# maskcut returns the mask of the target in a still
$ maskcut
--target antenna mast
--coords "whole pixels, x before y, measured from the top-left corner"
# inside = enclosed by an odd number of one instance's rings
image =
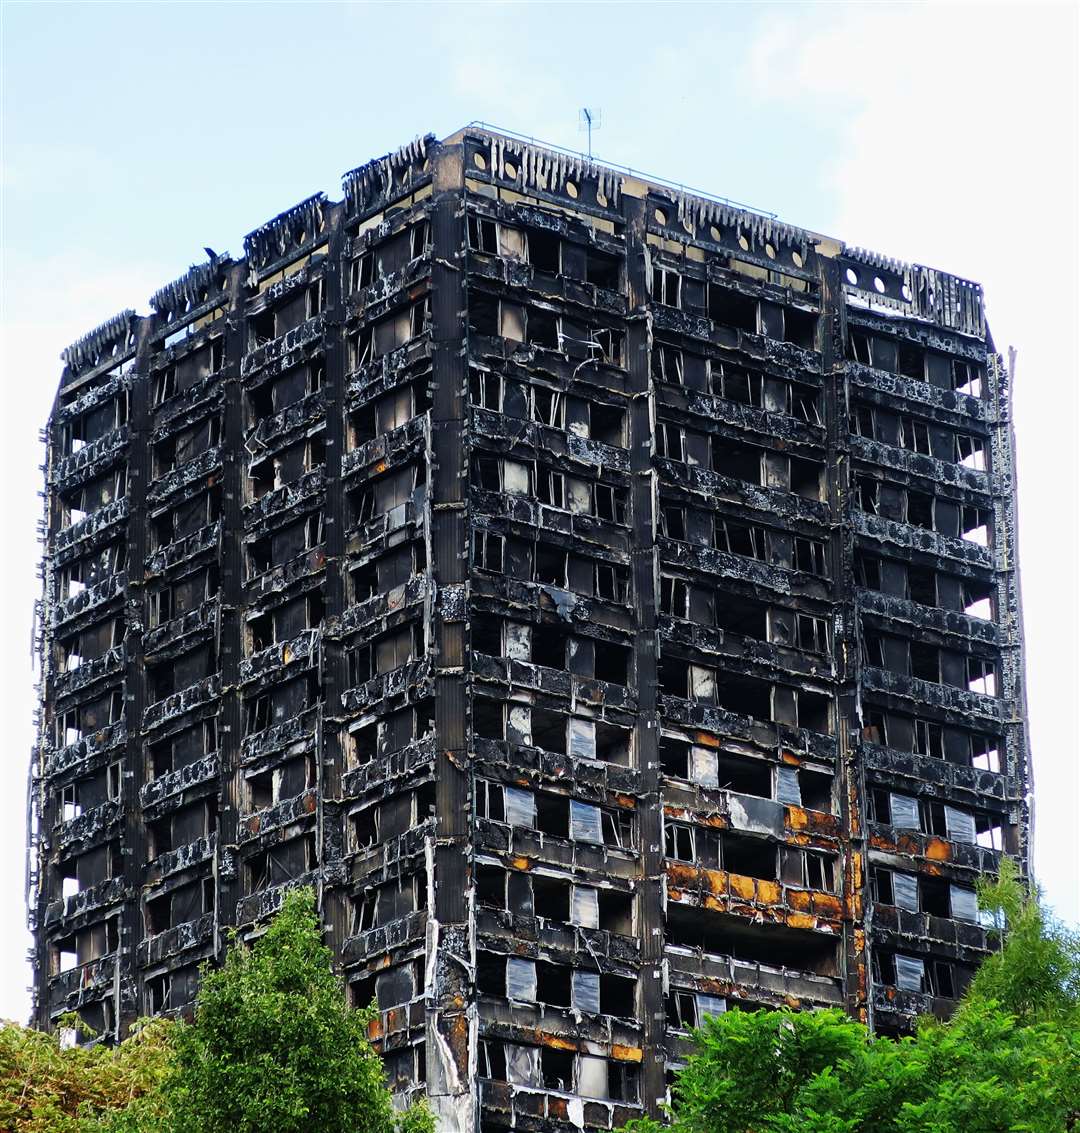
[[[602,123],[602,113],[600,108],[585,108],[580,109],[579,124],[579,132],[586,132],[588,136],[588,157],[592,159],[592,134],[594,129],[599,129]]]

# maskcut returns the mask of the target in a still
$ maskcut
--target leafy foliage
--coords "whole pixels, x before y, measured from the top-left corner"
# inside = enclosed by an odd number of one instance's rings
[[[394,1120],[380,1059],[366,1039],[370,1013],[350,1010],[332,970],[330,950],[323,944],[316,921],[314,895],[308,890],[288,895],[280,914],[251,949],[233,945],[221,969],[204,974],[193,1024],[176,1033],[177,1074],[167,1084],[176,1115],[175,1133],[263,1133],[267,1128],[292,1133],[315,1128],[324,1133],[380,1133],[393,1127]]]
[[[0,1024],[0,1129],[29,1133],[89,1133],[105,1128],[121,1133],[136,1133],[140,1125],[117,1123],[121,1114],[129,1121],[162,1120],[165,1111],[160,1087],[171,1069],[171,1040],[176,1025],[166,1020],[153,1020],[136,1029],[134,1034],[114,1049],[101,1047],[61,1049],[57,1036],[6,1023]],[[144,1124],[147,1129],[163,1127]]]
[[[838,1010],[804,1013],[786,1011],[732,1012],[708,1019],[695,1034],[696,1050],[676,1082],[672,1112],[673,1133],[1058,1133],[1080,1127],[1080,939],[1053,922],[1007,862],[998,880],[980,887],[982,908],[1003,913],[1008,929],[1002,950],[984,962],[952,1021],[921,1020],[915,1037],[898,1041],[876,1037]],[[636,1133],[658,1133],[664,1126],[646,1119],[633,1124]]]
[[[302,1133],[433,1133],[434,1121],[423,1103],[400,1115],[393,1111],[381,1061],[366,1037],[371,1012],[350,1010],[331,966],[331,952],[322,944],[312,890],[288,893],[281,911],[250,949],[234,939],[221,969],[205,971],[191,1024],[152,1020],[117,1047],[60,1049],[56,1037],[8,1024],[0,1025],[0,1129],[26,1133]]]

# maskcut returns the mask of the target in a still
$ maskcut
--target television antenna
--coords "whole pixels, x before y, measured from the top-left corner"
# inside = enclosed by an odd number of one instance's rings
[[[594,129],[599,129],[602,124],[602,112],[600,108],[590,108],[584,107],[580,109],[579,120],[579,132],[586,132],[588,136],[588,157],[592,159],[592,134]]]

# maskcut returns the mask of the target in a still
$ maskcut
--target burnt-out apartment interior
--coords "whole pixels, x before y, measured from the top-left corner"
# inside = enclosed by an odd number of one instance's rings
[[[345,174],[340,202],[316,194],[247,235],[242,259],[217,255],[70,346],[47,434],[39,740],[31,765],[29,909],[35,936],[35,1024],[51,1028],[75,1010],[103,1042],[122,1036],[135,1017],[190,1007],[203,961],[221,959],[231,927],[255,938],[291,886],[312,885],[351,1003],[378,1007],[369,1032],[402,1101],[426,1092],[443,1131],[603,1130],[659,1109],[701,1019],[721,1011],[840,1006],[887,1035],[909,1031],[918,1012],[947,1015],[995,937],[975,901],[975,881],[1009,855],[1026,864],[1028,773],[1009,378],[985,325],[980,287],[945,273],[884,258],[747,210],[474,125],[440,142],[430,136]]]

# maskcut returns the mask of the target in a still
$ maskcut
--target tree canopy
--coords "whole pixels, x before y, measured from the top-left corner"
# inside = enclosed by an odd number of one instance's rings
[[[670,1123],[674,1133],[1057,1133],[1080,1128],[1080,938],[1053,921],[1007,862],[998,881],[980,886],[980,905],[1002,916],[1007,927],[1002,949],[984,961],[950,1021],[920,1018],[916,1036],[899,1040],[871,1035],[865,1026],[837,1010],[730,1012],[708,1018],[694,1036],[696,1050],[676,1081]],[[656,1133],[665,1126],[647,1119],[634,1124],[635,1133]]]
[[[191,1023],[152,1020],[112,1050],[104,1047],[61,1049],[56,1037],[8,1024],[0,1026],[0,1128],[25,1133],[302,1133],[430,1133],[434,1126],[425,1105],[403,1115],[394,1113],[380,1058],[366,1037],[371,1012],[350,1009],[332,968],[330,950],[322,943],[312,890],[289,892],[279,913],[250,948],[233,939],[222,968],[205,970]]]

